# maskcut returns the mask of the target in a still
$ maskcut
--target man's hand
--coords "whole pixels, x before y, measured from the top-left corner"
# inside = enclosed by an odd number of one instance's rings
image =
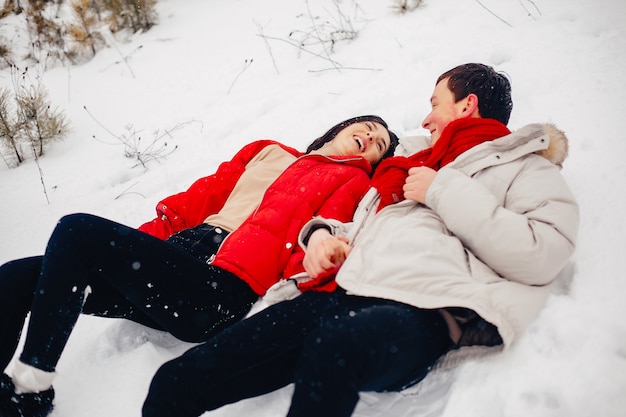
[[[437,171],[427,167],[415,167],[409,169],[407,178],[403,187],[404,195],[405,198],[411,200],[424,204],[426,199],[426,194],[430,186],[434,180],[437,173]]]
[[[312,233],[309,239],[303,263],[305,270],[310,277],[313,278],[330,269],[338,267],[343,264],[351,249],[351,247],[345,237],[333,237],[328,230],[321,228]]]

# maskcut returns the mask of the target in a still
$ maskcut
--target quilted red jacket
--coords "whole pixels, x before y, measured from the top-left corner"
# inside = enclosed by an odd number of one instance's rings
[[[302,264],[304,253],[298,244],[298,235],[304,224],[314,216],[350,221],[358,203],[369,187],[371,165],[361,157],[329,157],[318,155],[307,155],[300,158],[286,169],[267,190],[263,199],[256,211],[237,229],[227,236],[218,251],[212,264],[235,274],[248,283],[254,291],[262,296],[271,285],[282,279],[304,271]]]
[[[286,169],[267,190],[257,210],[224,240],[212,264],[233,273],[249,284],[257,294],[263,295],[269,287],[282,278],[304,271],[302,264],[304,254],[297,242],[299,231],[314,215],[346,222],[350,221],[358,203],[369,187],[371,166],[364,158],[358,157],[303,155]],[[201,223],[211,214],[217,212],[223,205],[249,160],[265,146],[278,143],[273,141],[257,141],[245,147],[230,161],[222,164],[215,174],[198,180],[185,192],[174,195],[163,200],[157,206],[157,218],[141,226],[140,230],[164,239],[173,233]],[[282,146],[292,154],[301,155],[298,151]]]
[[[214,174],[197,180],[185,191],[168,197],[159,202],[156,207],[157,217],[151,221],[147,222],[140,226],[139,230],[164,240],[176,232],[199,225],[210,215],[220,211],[249,162],[265,147],[271,145],[278,145],[296,157],[304,155],[295,149],[271,140],[259,140],[245,146],[229,161],[222,163]]]

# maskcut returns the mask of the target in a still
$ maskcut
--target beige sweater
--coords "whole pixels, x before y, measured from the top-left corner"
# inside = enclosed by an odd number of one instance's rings
[[[240,178],[223,207],[219,212],[208,217],[205,223],[222,228],[231,232],[240,226],[243,222],[259,205],[266,190],[287,167],[297,159],[278,145],[269,145],[260,152],[246,165],[246,169]]]

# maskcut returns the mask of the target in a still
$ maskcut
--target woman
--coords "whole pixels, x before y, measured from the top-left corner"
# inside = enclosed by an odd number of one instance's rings
[[[23,351],[14,365],[13,378],[3,375],[0,381],[0,409],[2,416],[46,416],[52,408],[54,370],[78,316],[82,313],[106,317],[124,318],[165,331],[184,341],[201,342],[246,315],[257,298],[282,277],[303,271],[303,253],[297,244],[297,235],[302,226],[316,214],[350,221],[359,200],[368,188],[371,165],[392,154],[398,139],[378,116],[361,116],[341,122],[312,143],[305,154],[272,141],[259,141],[246,146],[230,161],[222,164],[214,175],[197,180],[186,192],[166,198],[157,205],[158,217],[136,230],[92,215],[74,214],[62,218],[53,232],[43,256],[16,260],[0,266],[0,336],[0,365],[4,370],[14,354],[25,318],[30,310],[31,315]]]

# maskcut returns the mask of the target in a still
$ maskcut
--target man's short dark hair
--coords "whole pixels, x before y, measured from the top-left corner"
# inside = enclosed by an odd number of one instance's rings
[[[448,87],[452,92],[455,98],[455,103],[473,93],[478,97],[478,109],[481,117],[495,119],[506,125],[509,120],[513,105],[511,94],[511,84],[508,78],[502,73],[496,72],[491,66],[475,63],[468,63],[456,67],[442,74],[437,80],[437,84],[442,80],[448,78]]]

